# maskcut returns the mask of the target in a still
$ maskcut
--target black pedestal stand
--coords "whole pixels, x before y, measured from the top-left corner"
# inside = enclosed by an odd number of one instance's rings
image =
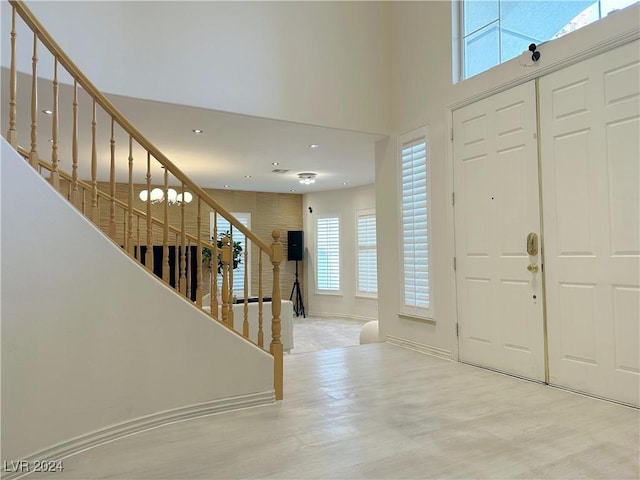
[[[293,298],[295,293],[296,298],[293,306],[296,317],[300,316],[300,312],[304,318],[306,318],[304,305],[300,289],[300,286],[298,278],[298,259],[296,262],[295,281],[291,293],[290,298],[290,302]]]

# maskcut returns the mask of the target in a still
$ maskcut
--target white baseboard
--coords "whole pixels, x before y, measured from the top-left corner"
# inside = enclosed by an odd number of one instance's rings
[[[315,317],[328,318],[339,318],[343,319],[361,321],[365,322],[372,321],[376,321],[379,319],[374,318],[356,315],[338,314],[334,313],[314,312],[307,312],[307,316]]]
[[[443,359],[451,361],[453,360],[453,352],[436,347],[420,344],[412,341],[389,335],[388,334],[386,341],[391,344],[398,346]]]
[[[60,460],[101,445],[135,434],[174,423],[229,411],[270,404],[275,402],[275,395],[274,391],[263,392],[221,399],[195,405],[191,405],[149,415],[111,426],[58,444],[31,455],[21,460],[27,461],[30,466],[36,461]],[[2,480],[13,480],[24,477],[32,472],[3,472],[1,476]]]

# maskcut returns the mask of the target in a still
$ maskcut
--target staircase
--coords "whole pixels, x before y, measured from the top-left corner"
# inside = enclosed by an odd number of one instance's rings
[[[29,179],[20,166],[10,165],[11,148],[64,199],[66,206],[44,192],[36,194],[41,203],[18,203],[16,208],[39,208],[40,212],[29,212],[33,219],[47,211],[60,212],[59,216],[72,219],[80,213],[103,233],[91,246],[97,251],[105,241],[112,246],[106,255],[113,255],[112,264],[135,264],[139,273],[118,273],[136,279],[141,291],[159,288],[162,295],[176,297],[175,308],[181,309],[171,322],[178,322],[180,317],[194,318],[177,329],[204,328],[207,332],[195,336],[203,338],[222,328],[217,338],[230,339],[225,346],[215,348],[227,351],[233,345],[233,353],[227,354],[231,364],[248,352],[260,349],[273,360],[272,378],[267,378],[277,400],[283,399],[283,346],[280,339],[281,328],[280,265],[284,254],[279,231],[274,230],[268,241],[261,239],[217,203],[138,131],[84,75],[60,48],[22,1],[8,0],[12,8],[10,33],[11,65],[9,70],[8,128],[5,139],[10,146],[3,145],[3,168],[7,167],[6,179],[20,179],[22,190],[40,190],[41,179]],[[247,239],[239,267],[244,269],[244,318],[233,318],[232,300],[234,263],[232,247],[239,231]],[[38,125],[38,91],[47,83],[52,93],[51,125]],[[259,323],[257,341],[250,340],[248,317],[248,292],[258,292]],[[31,75],[17,72],[16,42],[28,42],[31,47]],[[51,82],[38,76],[38,67],[45,56],[52,58],[53,76]],[[263,332],[263,296],[271,296],[271,332]],[[18,120],[29,118],[28,132],[19,132],[30,144],[24,147],[18,143]],[[217,232],[218,218],[223,218],[232,226],[228,238]],[[82,150],[78,131],[90,131],[90,151]],[[71,115],[71,128],[63,136],[59,120],[62,114]],[[92,234],[80,223],[76,234],[83,237],[82,242],[92,242]],[[28,100],[17,96],[17,84],[30,86]],[[18,22],[23,22],[32,34],[18,40]],[[125,412],[123,419],[143,416],[149,412]],[[214,322],[216,329],[198,324],[205,314],[209,322]],[[250,255],[257,269],[249,274],[246,260]],[[255,370],[262,371],[265,363],[250,352],[249,357],[261,364]],[[49,451],[49,457],[74,449]],[[94,273],[90,262],[86,266],[88,273],[99,275],[99,268]],[[25,459],[29,451],[11,450]],[[56,278],[49,279],[51,288],[59,288]],[[100,278],[100,282],[118,282],[118,278]],[[70,105],[60,91],[70,91]],[[3,451],[8,441],[3,424]],[[47,213],[47,222],[59,215]],[[17,475],[3,473],[2,478],[12,478]],[[59,314],[51,304],[51,316]],[[45,446],[59,442],[55,437]],[[208,226],[211,219],[213,239]],[[104,420],[112,423],[117,416]]]

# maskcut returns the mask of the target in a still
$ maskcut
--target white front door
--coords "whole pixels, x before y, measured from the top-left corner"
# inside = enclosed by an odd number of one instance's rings
[[[540,381],[544,379],[543,294],[539,244],[537,255],[528,255],[526,238],[530,233],[540,236],[539,193],[536,128],[536,84],[532,81],[453,112],[455,220],[459,341],[459,360]],[[538,267],[538,272],[528,271],[529,264]]]
[[[638,41],[544,77],[540,81],[541,147],[545,245],[545,267],[547,302],[550,383],[635,405],[639,404],[640,332],[640,70]]]

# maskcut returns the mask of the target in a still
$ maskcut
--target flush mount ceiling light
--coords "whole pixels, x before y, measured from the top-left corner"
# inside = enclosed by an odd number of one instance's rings
[[[252,178],[252,176],[250,175],[245,175],[245,178]]]
[[[203,131],[202,129],[193,129],[192,132],[196,134],[200,134],[204,132]]]
[[[191,202],[193,198],[192,194],[189,192],[181,193],[177,193],[175,189],[169,188],[166,196],[168,205],[178,205],[187,204]],[[146,203],[149,198],[152,204],[156,204],[165,200],[165,196],[164,191],[160,188],[153,188],[150,193],[146,190],[142,190],[139,194],[139,199]]]
[[[42,114],[43,113],[47,115],[52,115],[53,111],[51,110],[46,109],[42,110]]]
[[[315,183],[315,179],[317,175],[316,173],[308,172],[298,173],[299,183],[307,185]]]
[[[314,149],[320,148],[319,147],[319,145],[317,144],[309,144],[309,148]]]
[[[279,165],[279,162],[272,162],[271,164],[272,166],[276,166]]]

